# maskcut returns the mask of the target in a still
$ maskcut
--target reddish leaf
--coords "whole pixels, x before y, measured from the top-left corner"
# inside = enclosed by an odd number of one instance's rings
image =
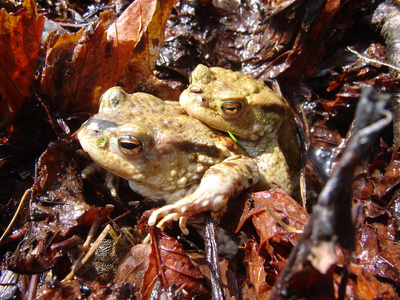
[[[356,275],[355,283],[351,282],[349,283],[348,290],[352,286],[355,292],[349,295],[352,299],[387,299],[387,300],[399,298],[396,292],[392,286],[387,283],[379,282],[374,276],[367,272],[364,268],[352,264],[351,270],[351,274]]]
[[[129,284],[137,287],[136,296],[143,299],[147,299],[151,293],[157,291],[161,293],[168,289],[179,292],[181,289],[185,291],[184,295],[184,299],[190,299],[196,295],[200,298],[205,297],[207,300],[208,292],[203,288],[202,275],[198,268],[194,266],[180,244],[174,239],[163,234],[159,230],[155,230],[157,235],[153,237],[157,244],[140,244],[133,247],[130,252],[126,255],[118,269],[114,282],[116,288],[125,284]]]
[[[115,286],[121,286],[122,284],[129,283],[137,287],[142,287],[145,273],[149,266],[149,257],[151,252],[151,248],[150,244],[139,244],[134,246],[121,262],[119,266],[114,280]]]
[[[254,289],[258,299],[267,299],[272,288],[273,280],[271,284],[267,283],[267,277],[267,273],[265,269],[265,258],[259,254],[258,249],[258,245],[254,242],[247,242],[245,248],[246,250],[244,263],[246,267],[247,277],[251,283],[253,289]],[[276,279],[277,275],[273,278]],[[272,280],[269,277],[268,280]]]
[[[147,80],[154,70],[159,54],[160,49],[163,44],[165,27],[171,11],[177,0],[138,0],[133,3],[128,8],[115,23],[115,26],[111,26],[109,30],[109,35],[113,37],[118,36],[118,43],[126,46],[125,49],[131,57],[119,83],[125,88],[127,92],[132,92],[138,84]],[[132,30],[130,24],[137,22],[139,20],[140,25],[136,30]],[[135,47],[132,48],[134,42],[136,42]]]
[[[46,62],[41,81],[41,87],[55,107],[67,114],[84,111],[95,112],[98,107],[98,100],[103,93],[118,82],[123,72],[125,72],[123,81],[124,87],[131,92],[140,82],[146,80],[154,69],[160,47],[163,41],[165,24],[175,0],[167,1],[145,1],[141,0],[133,2],[115,22],[111,24],[112,18],[111,12],[103,13],[98,21],[93,24],[89,29],[59,37],[55,32],[47,38],[47,47]],[[135,50],[140,41],[140,49]]]
[[[361,197],[365,200],[372,200],[376,202],[376,205],[382,206],[381,210],[386,210],[382,208],[389,204],[390,211],[392,210],[396,211],[397,193],[400,182],[400,153],[398,147],[394,148],[389,148],[385,145],[382,145],[382,151],[370,165],[369,170],[365,171],[369,175],[365,185],[362,190]],[[367,207],[376,210],[371,204],[366,203]],[[366,214],[375,214],[368,210]]]
[[[227,299],[246,299],[245,295],[241,293],[243,292],[237,286],[244,283],[240,281],[246,281],[244,275],[237,272],[236,267],[236,261],[220,256],[219,257],[219,264],[222,286],[222,287]],[[190,255],[190,259],[199,267],[199,269],[208,282],[212,281],[210,273],[210,265],[207,261],[204,253],[196,251],[192,251],[187,254]],[[242,297],[239,296],[242,294]]]
[[[106,299],[107,293],[109,291],[102,286],[96,281],[88,282],[84,282],[80,280],[72,280],[64,282],[57,282],[59,281],[44,284],[38,287],[38,290],[35,299],[52,300],[79,299],[86,299],[85,294],[83,291],[90,292],[90,299]]]
[[[400,182],[400,155],[399,148],[396,148],[393,154],[389,165],[387,166],[386,171],[382,179],[381,183],[377,188],[377,190],[378,194],[383,195],[387,194],[392,193],[394,188],[398,187],[398,186]]]
[[[195,296],[201,299],[209,299],[209,294],[203,285],[203,277],[197,266],[194,266],[180,244],[173,238],[165,235],[156,229],[152,235],[152,250],[149,259],[149,267],[146,272],[143,280],[143,284],[140,289],[143,299],[148,299],[153,290],[157,289],[157,281],[161,281],[161,287],[165,290],[172,287],[178,291],[181,289],[185,291],[183,294],[183,299],[190,299]]]
[[[76,33],[66,34],[59,37],[55,31],[47,38],[47,47],[45,67],[42,74],[41,81],[41,86],[42,90],[49,98],[54,107],[59,109],[65,113],[70,114],[79,111],[84,111],[95,112],[98,107],[98,100],[100,95],[108,88],[115,84],[122,70],[118,69],[117,59],[115,55],[115,48],[113,48],[112,41],[107,41],[106,29],[110,23],[111,14],[102,14],[102,18],[93,25],[93,31],[84,31],[83,29]]]
[[[399,255],[400,251],[400,247],[395,237],[396,232],[393,226],[389,226],[378,223],[374,223],[369,225],[364,225],[358,232],[355,255],[357,263],[372,274],[378,277],[384,278],[388,281],[395,282],[398,286],[400,273],[399,272],[398,266],[400,266],[400,259]]]
[[[283,190],[277,189],[273,189],[263,192],[253,193],[251,198],[246,203],[237,231],[241,229],[245,222],[251,218],[253,224],[260,238],[260,248],[263,248],[265,243],[270,239],[276,236],[281,236],[288,235],[290,240],[293,242],[297,239],[298,233],[289,232],[278,223],[276,217],[295,230],[302,230],[308,220],[308,215],[300,205],[286,194]]]
[[[79,285],[80,285],[79,281],[75,280],[66,283],[45,284],[40,287],[37,292],[37,297],[44,300],[49,300],[74,299],[78,299],[81,295],[80,289]]]
[[[10,122],[18,112],[28,94],[33,76],[37,66],[38,59],[38,55],[40,47],[42,31],[44,23],[44,17],[37,14],[35,1],[29,0],[25,0],[23,3],[24,8],[18,12],[8,14],[3,8],[0,12],[0,93],[3,98],[0,102],[0,114],[2,117],[0,123],[0,128]]]

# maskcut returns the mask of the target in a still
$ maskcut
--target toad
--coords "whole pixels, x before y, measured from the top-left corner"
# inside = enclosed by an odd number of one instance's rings
[[[245,149],[249,156],[256,160],[267,186],[272,188],[278,184],[290,195],[297,187],[297,181],[299,169],[299,145],[293,115],[288,105],[280,95],[274,92],[263,83],[249,76],[229,70],[217,67],[210,68],[199,64],[192,73],[190,86],[180,95],[180,103],[188,114],[215,129],[233,134],[241,146]]]
[[[230,139],[196,119],[188,116],[180,106],[169,104],[154,96],[143,93],[126,94],[120,87],[113,87],[101,96],[99,112],[82,125],[77,135],[83,149],[100,166],[113,173],[128,180],[131,188],[139,194],[164,206],[154,211],[149,218],[148,223],[163,228],[171,221],[178,220],[182,233],[187,234],[186,222],[188,217],[206,211],[219,212],[224,209],[229,199],[236,196],[242,191],[262,181],[257,162],[246,155],[245,151]]]

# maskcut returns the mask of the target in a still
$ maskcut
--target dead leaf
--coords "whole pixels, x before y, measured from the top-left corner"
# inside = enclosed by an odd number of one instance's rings
[[[146,81],[154,68],[164,36],[165,24],[175,0],[165,1],[149,1],[139,0],[132,3],[114,23],[111,11],[101,14],[99,19],[92,26],[85,30],[60,36],[55,32],[48,37],[47,42],[46,61],[41,80],[41,89],[46,94],[53,106],[68,115],[79,112],[97,112],[99,98],[107,90],[121,80],[121,75],[125,72],[121,83],[127,91],[132,92],[141,81]],[[136,49],[140,43],[140,48]]]
[[[172,9],[177,0],[137,0],[128,7],[116,22],[114,26],[111,26],[108,32],[111,37],[117,37],[118,43],[125,46],[130,55],[130,59],[119,82],[129,93],[133,92],[135,87],[149,78],[155,68],[159,53],[164,41],[166,22],[170,15]],[[133,31],[129,25],[139,21],[140,27]]]
[[[219,257],[219,266],[221,273],[221,279],[223,290],[226,296],[226,299],[246,299],[245,295],[239,296],[242,294],[240,289],[238,287],[242,280],[246,280],[243,274],[240,274],[236,268],[236,261],[220,256]],[[189,254],[191,260],[198,266],[200,271],[207,280],[209,282],[211,282],[210,269],[210,265],[207,261],[204,253],[201,253],[197,251],[188,251],[188,256]]]
[[[62,282],[57,281],[40,285],[35,298],[37,299],[50,300],[80,299],[87,299],[88,293],[95,299],[109,299],[111,298],[106,298],[108,291],[104,286],[100,285],[97,281],[85,282],[81,280],[71,280],[66,282]]]
[[[396,231],[392,224],[385,225],[380,223],[372,223],[370,224],[366,224],[361,227],[358,232],[356,245],[355,256],[357,263],[370,273],[376,276],[384,279],[389,282],[394,282],[397,286],[399,283],[399,276],[400,276],[398,267],[400,264],[400,257],[399,259],[400,248],[395,238]]]
[[[157,281],[161,282],[161,288],[165,290],[172,286],[176,290],[185,290],[182,295],[184,299],[190,299],[195,296],[201,299],[209,299],[209,293],[204,287],[203,278],[201,273],[197,267],[193,265],[188,256],[183,249],[181,244],[175,239],[164,234],[157,228],[152,234],[152,250],[149,259],[149,267],[146,272],[143,280],[143,284],[140,289],[143,299],[148,299],[153,290],[157,290]]]
[[[76,299],[81,297],[80,284],[78,280],[74,280],[64,284],[57,282],[54,284],[45,284],[40,287],[37,292],[37,297],[44,300],[51,300],[56,299],[54,300],[69,299]]]
[[[0,114],[2,117],[0,123],[0,129],[11,122],[18,112],[28,95],[32,79],[38,63],[38,55],[41,44],[41,37],[44,24],[44,17],[37,14],[35,1],[29,0],[25,0],[23,3],[24,8],[16,13],[12,13],[8,14],[4,8],[0,12],[0,89],[0,93],[3,99],[0,102]]]
[[[151,248],[150,244],[138,244],[131,248],[131,249],[121,262],[120,266],[118,268],[114,281],[115,286],[120,286],[128,283],[140,288],[143,284],[145,273],[148,268],[149,264],[149,257],[151,252]]]
[[[257,295],[257,299],[267,299],[272,288],[274,280],[271,281],[271,277],[267,278],[267,273],[264,266],[266,265],[265,258],[259,254],[258,249],[259,248],[257,243],[249,241],[246,244],[244,248],[246,250],[245,255],[244,264],[246,267],[247,277],[251,283],[251,287],[255,290],[255,294]],[[273,279],[277,279],[277,274],[276,274]]]
[[[107,40],[107,36],[106,31],[113,18],[110,13],[104,13],[98,21],[94,23],[92,28],[87,30],[82,29],[76,33],[65,34],[61,36],[54,32],[48,36],[46,44],[47,47],[45,65],[41,78],[40,84],[42,91],[48,98],[53,108],[61,111],[69,115],[73,113],[85,111],[94,112],[98,110],[98,100],[101,94],[107,89],[115,84],[122,70],[118,68],[116,50],[112,41]]]
[[[72,235],[74,231],[82,231],[90,227],[96,217],[102,221],[107,220],[114,206],[108,205],[104,208],[91,206],[84,201],[82,178],[77,170],[76,149],[69,141],[60,140],[49,145],[48,149],[40,157],[38,166],[39,174],[32,189],[32,199],[30,205],[30,214],[35,221],[30,223],[26,234],[9,263],[10,268],[24,274],[34,274],[43,272],[52,268],[65,253],[53,251],[48,247],[53,243],[57,243]]]
[[[354,287],[354,293],[348,296],[357,299],[383,299],[387,300],[394,299],[398,299],[398,295],[394,289],[390,284],[378,281],[375,277],[362,267],[356,265],[352,265],[351,270],[352,274],[357,276],[355,280],[355,284],[351,282],[349,285]]]
[[[286,194],[283,190],[277,189],[273,189],[263,192],[253,193],[251,198],[247,200],[241,219],[236,231],[240,231],[246,221],[251,219],[260,239],[260,249],[263,248],[265,243],[270,239],[274,237],[282,237],[286,236],[293,244],[298,237],[300,232],[292,232],[295,231],[301,231],[307,222],[308,220],[308,215],[300,205]],[[278,223],[276,216],[282,222],[294,230],[290,233]]]

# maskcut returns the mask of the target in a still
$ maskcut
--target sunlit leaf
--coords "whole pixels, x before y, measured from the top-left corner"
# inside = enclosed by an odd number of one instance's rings
[[[134,1],[114,23],[111,11],[101,14],[99,20],[87,29],[82,29],[77,33],[72,33],[59,36],[56,32],[49,36],[47,42],[47,49],[45,66],[41,80],[41,88],[55,107],[67,114],[84,111],[95,112],[98,108],[98,101],[101,95],[109,88],[117,84],[122,74],[125,79],[122,85],[127,91],[131,91],[142,81],[146,80],[154,69],[158,54],[159,48],[162,44],[164,36],[165,23],[175,1]],[[136,48],[140,42],[140,50]],[[144,66],[142,62],[148,62]]]
[[[110,27],[109,34],[113,37],[116,33],[118,38],[118,43],[129,45],[136,43],[134,49],[127,66],[119,82],[128,92],[132,92],[137,85],[147,79],[152,73],[156,65],[157,60],[159,57],[159,52],[164,40],[164,34],[166,23],[173,6],[178,0],[138,0],[131,5],[118,20],[115,25]],[[139,31],[131,30],[128,25],[139,21],[140,24]],[[126,48],[129,52],[130,47]]]
[[[237,230],[239,231],[247,220],[251,220],[260,238],[260,248],[270,239],[274,237],[282,237],[287,236],[293,243],[299,235],[299,230],[300,232],[308,221],[308,215],[300,205],[281,190],[277,189],[252,194],[251,201],[247,201]],[[293,229],[291,232],[279,224],[283,222]]]
[[[32,79],[38,63],[38,55],[40,47],[42,31],[44,23],[44,17],[37,14],[35,1],[29,0],[25,0],[23,3],[24,8],[16,13],[12,13],[8,14],[4,8],[0,12],[0,93],[3,99],[0,102],[0,128],[5,125],[13,119],[20,109],[29,92]]]

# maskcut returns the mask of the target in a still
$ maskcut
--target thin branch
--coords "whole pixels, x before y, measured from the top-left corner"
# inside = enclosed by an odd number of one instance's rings
[[[397,67],[391,64],[382,62],[378,60],[369,58],[352,49],[349,47],[347,47],[347,50],[352,53],[356,55],[361,59],[369,63],[372,63],[384,66],[386,66],[399,72],[400,72],[400,68]]]
[[[26,200],[29,197],[31,193],[31,189],[27,189],[24,194],[12,219],[6,229],[2,235],[0,239],[0,246],[7,235],[9,231],[10,231],[18,216]]]
[[[79,268],[83,266],[97,248],[98,246],[108,233],[110,229],[108,224],[106,227],[87,252],[83,251],[73,265],[70,272],[63,280],[64,282],[72,279],[73,277],[79,269]],[[88,249],[93,239],[94,234],[96,231],[99,225],[99,218],[97,214],[96,217],[92,225],[87,238],[84,244],[83,245],[83,250]]]

